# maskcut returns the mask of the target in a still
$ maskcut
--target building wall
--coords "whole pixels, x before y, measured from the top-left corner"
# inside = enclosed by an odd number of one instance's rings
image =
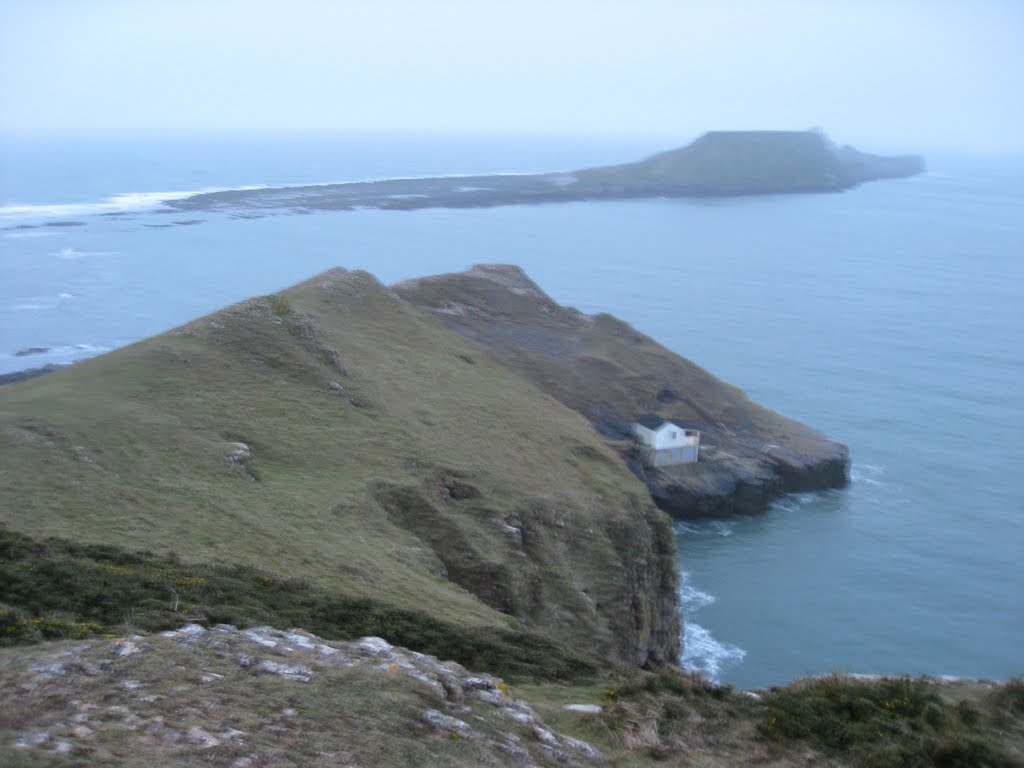
[[[699,447],[695,444],[659,450],[646,449],[643,453],[645,463],[650,466],[659,467],[683,464],[694,463],[698,461],[699,453]]]
[[[651,430],[639,424],[633,423],[633,429],[634,435],[644,444],[649,446],[653,444],[655,437],[655,433]]]

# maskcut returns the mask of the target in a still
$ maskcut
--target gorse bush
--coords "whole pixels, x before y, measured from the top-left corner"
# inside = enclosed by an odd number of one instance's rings
[[[597,662],[539,635],[520,630],[491,627],[466,628],[371,599],[347,597],[319,590],[300,580],[286,579],[246,566],[182,564],[173,557],[128,552],[112,546],[82,545],[59,539],[36,540],[0,527],[0,645],[16,645],[54,639],[176,628],[189,621],[247,626],[265,624],[281,628],[302,627],[328,639],[353,639],[371,634],[417,651],[460,662],[468,668],[521,679],[571,680],[588,678],[598,670]]]
[[[291,313],[291,305],[287,298],[275,295],[269,297],[270,307],[274,315],[279,316],[284,316]]]
[[[995,705],[1010,715],[1024,715],[1024,680],[1019,677],[1013,677],[1005,685],[1001,687],[994,698]]]
[[[617,745],[661,759],[724,748],[734,753],[751,748],[748,739],[760,744],[759,760],[781,760],[780,765],[809,764],[808,749],[818,752],[823,763],[869,768],[1020,768],[1022,762],[1006,751],[1007,733],[1024,733],[1020,716],[1024,687],[1018,679],[997,688],[975,702],[945,700],[940,685],[927,679],[899,678],[859,679],[836,675],[775,688],[755,698],[678,669],[664,669],[654,673],[640,673],[605,691],[601,723]]]
[[[903,677],[864,680],[835,675],[774,690],[765,701],[765,713],[757,728],[763,737],[774,742],[804,741],[830,752],[849,755],[857,765],[875,768],[987,768],[999,768],[1020,765],[1002,751],[984,720],[984,714],[965,700],[953,705],[944,702],[927,680]]]
[[[799,686],[778,690],[769,698],[767,715],[760,731],[769,738],[796,738],[811,739],[826,747],[841,749],[852,744],[898,732],[905,721],[922,719],[929,704],[933,709],[941,704],[939,697],[930,691],[925,681],[900,678],[865,681],[838,676],[831,676]]]

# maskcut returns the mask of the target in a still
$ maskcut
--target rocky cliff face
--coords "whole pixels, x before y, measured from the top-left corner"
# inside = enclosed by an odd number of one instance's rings
[[[657,505],[679,518],[758,512],[781,493],[841,487],[847,483],[848,453],[845,446],[808,427],[755,404],[739,391],[610,315],[588,316],[555,303],[517,267],[486,265],[461,273],[408,281],[394,287],[399,296],[431,312],[448,327],[487,348],[495,358],[589,420],[637,477],[644,481]],[[632,420],[649,411],[702,431],[701,462],[658,470],[644,468],[631,452],[630,431]]]

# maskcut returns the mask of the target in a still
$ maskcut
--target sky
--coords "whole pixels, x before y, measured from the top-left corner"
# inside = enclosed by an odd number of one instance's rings
[[[372,0],[0,0],[0,132],[19,134],[84,134],[125,135],[227,132],[443,132],[693,136],[710,129],[825,129],[834,139],[870,150],[1024,151],[1024,0],[707,0]]]

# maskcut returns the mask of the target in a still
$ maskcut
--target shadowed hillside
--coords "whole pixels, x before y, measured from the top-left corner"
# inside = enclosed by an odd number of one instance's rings
[[[446,326],[489,349],[497,359],[588,419],[609,441],[636,475],[645,481],[658,504],[680,518],[759,511],[779,493],[841,487],[847,483],[848,453],[843,445],[806,426],[752,403],[743,393],[607,313],[590,316],[556,304],[516,266],[476,266],[466,272],[407,281],[394,287],[402,297],[435,313]],[[651,411],[702,431],[701,462],[656,470],[643,468],[631,455],[630,430],[634,418]]]

